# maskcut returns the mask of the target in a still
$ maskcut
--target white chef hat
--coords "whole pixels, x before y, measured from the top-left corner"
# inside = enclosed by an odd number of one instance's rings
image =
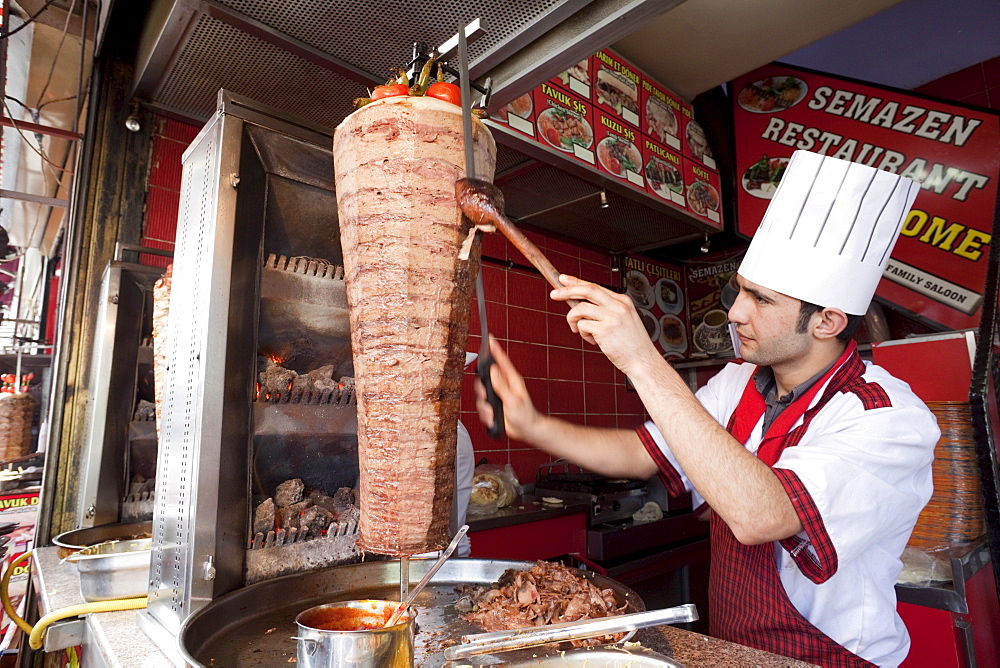
[[[902,225],[919,189],[919,184],[907,178],[863,165],[800,150],[794,152],[738,271],[747,280],[780,293],[824,307],[839,308],[848,314],[862,315],[867,311]]]

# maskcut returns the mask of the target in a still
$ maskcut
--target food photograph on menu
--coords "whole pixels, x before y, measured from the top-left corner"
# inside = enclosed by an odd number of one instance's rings
[[[743,189],[750,195],[763,199],[770,199],[780,183],[782,176],[789,161],[789,157],[772,157],[765,155],[748,167],[743,172],[741,181]]]
[[[630,256],[626,258],[626,270],[624,277],[625,293],[630,297],[651,340],[666,360],[678,360],[687,357],[689,346],[689,339],[682,270],[678,267]]]
[[[793,76],[775,76],[765,78],[746,85],[740,92],[738,96],[738,103],[743,109],[755,113],[769,113],[783,110],[792,107],[803,99],[807,92],[807,86],[803,80]]]
[[[586,118],[582,115],[569,109],[558,107],[550,107],[539,114],[537,124],[540,137],[549,145],[561,151],[574,152],[574,145],[589,149],[592,145],[594,139],[593,130]]]

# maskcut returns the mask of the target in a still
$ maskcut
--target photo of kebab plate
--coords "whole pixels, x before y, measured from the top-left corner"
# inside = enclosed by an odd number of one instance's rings
[[[471,306],[481,247],[455,200],[455,182],[465,176],[463,124],[459,87],[440,76],[431,83],[432,60],[412,85],[402,73],[357,101],[358,108],[336,128],[332,146],[357,392],[360,530],[358,547],[371,552],[402,557],[443,548],[450,542],[449,525],[455,480],[455,455],[463,370]],[[493,180],[497,150],[491,133],[479,119],[473,119],[475,169],[480,178]],[[465,241],[470,240],[467,259],[460,258]]]
[[[626,178],[626,170],[638,174],[642,172],[641,154],[636,146],[626,139],[613,135],[609,135],[600,141],[597,148],[597,156],[602,166],[609,172],[621,178]]]

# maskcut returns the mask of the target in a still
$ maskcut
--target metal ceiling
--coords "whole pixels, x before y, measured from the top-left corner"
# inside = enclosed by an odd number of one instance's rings
[[[352,100],[410,59],[415,40],[436,47],[477,17],[485,26],[485,35],[470,45],[472,76],[480,81],[491,76],[494,86],[493,110],[598,50],[612,44],[649,74],[688,98],[879,11],[900,0],[846,0],[834,4],[818,0],[583,0],[463,0],[457,3],[429,3],[421,0],[151,0],[140,41],[134,95],[156,109],[204,123],[213,111],[218,90],[223,88],[330,128],[352,111]],[[516,136],[493,133],[516,159],[519,175],[531,171],[531,178],[505,177],[509,211],[525,222],[613,252],[657,248],[696,238],[712,230],[702,222],[623,185]],[[605,189],[622,203],[594,213],[591,206],[573,204]]]
[[[601,0],[466,0],[457,7],[414,0],[359,2],[355,0],[153,0],[140,42],[134,94],[154,108],[202,122],[212,114],[220,87],[327,127],[334,127],[353,110],[352,100],[411,58],[415,40],[437,47],[462,26],[478,18],[485,26],[485,34],[470,44],[471,70],[476,79],[494,78],[494,108],[683,1]],[[517,219],[589,245],[616,252],[653,247],[702,236],[707,226],[700,221],[605,177],[592,168],[565,165],[562,155],[542,151],[515,135],[495,132],[501,145],[497,180],[507,188],[508,211]],[[612,194],[615,205],[603,210],[593,204],[602,189]]]

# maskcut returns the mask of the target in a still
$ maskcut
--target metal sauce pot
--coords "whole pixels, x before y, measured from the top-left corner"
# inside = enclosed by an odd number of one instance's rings
[[[297,642],[297,663],[300,668],[409,668],[413,666],[414,619],[407,613],[392,627],[382,628],[399,605],[399,601],[369,600],[355,600],[331,603],[307,609],[295,618],[300,633],[295,638]]]

